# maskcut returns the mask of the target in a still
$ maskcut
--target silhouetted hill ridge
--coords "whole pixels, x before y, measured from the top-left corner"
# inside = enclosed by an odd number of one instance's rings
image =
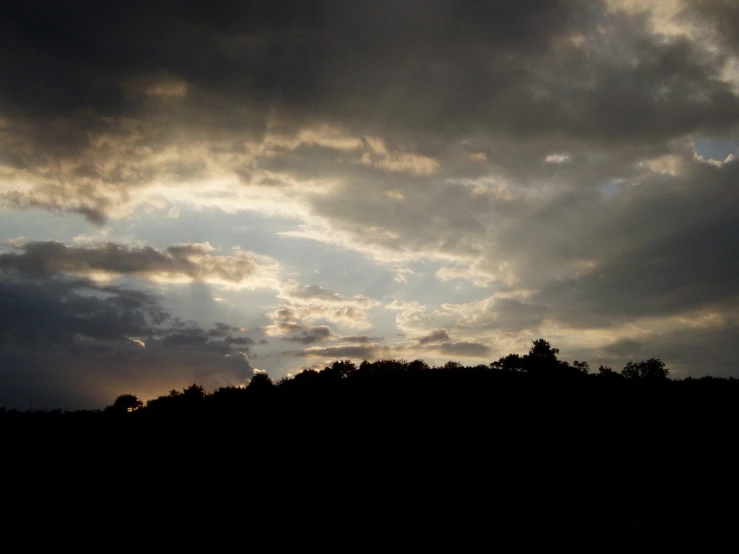
[[[561,362],[549,344],[536,341],[528,355],[504,358],[488,366],[464,367],[453,362],[436,369],[417,361],[337,362],[320,372],[307,371],[276,383],[259,373],[246,388],[224,388],[208,393],[197,385],[142,403],[132,395],[122,395],[104,412],[40,413],[5,412],[1,417],[10,459],[19,475],[34,475],[33,487],[45,487],[43,494],[69,485],[108,506],[114,490],[123,505],[147,497],[174,511],[188,506],[202,514],[212,514],[235,502],[239,512],[258,519],[285,512],[285,517],[391,521],[555,521],[737,516],[737,484],[733,446],[739,385],[735,379],[672,379],[659,359],[628,364],[622,373]]]

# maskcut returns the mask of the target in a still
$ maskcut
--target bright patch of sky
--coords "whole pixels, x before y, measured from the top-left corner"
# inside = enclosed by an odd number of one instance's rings
[[[739,154],[739,138],[718,138],[702,137],[695,142],[695,149],[697,154],[704,158],[723,162],[730,155],[735,155]]]

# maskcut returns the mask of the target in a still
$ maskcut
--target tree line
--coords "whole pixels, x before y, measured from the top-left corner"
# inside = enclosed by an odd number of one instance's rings
[[[271,402],[291,406],[319,398],[324,402],[340,401],[342,396],[356,407],[372,399],[392,404],[401,401],[415,403],[432,398],[439,400],[445,396],[447,404],[462,395],[469,400],[484,401],[486,396],[498,396],[498,401],[505,401],[505,395],[520,396],[524,394],[535,396],[545,390],[557,390],[560,394],[591,389],[612,395],[631,395],[636,388],[669,388],[677,393],[712,391],[731,391],[738,388],[736,379],[708,377],[675,380],[669,378],[670,371],[662,360],[653,357],[640,361],[628,361],[620,372],[602,364],[593,372],[586,361],[567,362],[559,358],[559,350],[543,338],[534,340],[527,354],[509,354],[487,365],[465,366],[454,360],[440,366],[431,366],[422,360],[383,359],[372,362],[365,360],[358,365],[349,360],[339,360],[321,370],[306,369],[296,375],[275,382],[265,373],[256,373],[246,386],[221,387],[209,393],[200,385],[194,384],[181,390],[171,390],[168,394],[144,401],[129,393],[122,394],[103,410],[83,410],[76,413],[101,413],[111,415],[135,414],[140,415],[232,412]],[[45,412],[36,413],[61,414],[61,410]]]
[[[31,424],[5,425],[7,444],[19,444],[8,457],[26,465],[38,459],[59,483],[76,474],[79,482],[95,483],[82,474],[95,467],[106,467],[117,490],[129,475],[131,491],[148,482],[152,488],[165,487],[173,505],[209,510],[230,507],[237,498],[241,511],[262,519],[267,514],[289,514],[334,521],[379,520],[450,521],[544,521],[613,520],[648,517],[739,516],[734,499],[739,492],[739,479],[735,478],[733,446],[739,400],[739,379],[714,377],[671,379],[668,367],[658,358],[627,362],[619,372],[603,365],[592,371],[586,361],[565,362],[550,342],[539,338],[524,355],[511,354],[486,365],[465,366],[455,361],[433,367],[420,360],[336,361],[320,371],[309,369],[274,383],[266,373],[257,373],[245,387],[221,387],[209,393],[197,383],[144,402],[132,394],[121,394],[104,410],[72,412],[6,412],[0,419]]]

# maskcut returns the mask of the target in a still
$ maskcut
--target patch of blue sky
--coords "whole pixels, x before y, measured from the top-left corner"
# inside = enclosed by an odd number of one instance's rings
[[[695,150],[697,154],[704,158],[720,161],[724,161],[729,155],[739,153],[739,137],[723,138],[701,137],[695,142]]]
[[[274,244],[270,238],[278,232],[295,226],[294,220],[261,216],[253,212],[235,213],[226,213],[216,207],[192,211],[182,209],[177,217],[171,217],[162,212],[146,213],[140,210],[115,226],[113,235],[122,237],[134,237],[146,243],[162,248],[175,244],[207,242],[221,250],[228,250],[236,246],[261,254],[272,255]]]
[[[61,242],[71,241],[76,236],[99,233],[101,229],[90,223],[80,216],[76,217],[66,214],[59,214],[38,208],[31,208],[24,210],[0,210],[0,239],[3,243],[8,240],[23,237],[28,241],[40,241],[55,240]]]

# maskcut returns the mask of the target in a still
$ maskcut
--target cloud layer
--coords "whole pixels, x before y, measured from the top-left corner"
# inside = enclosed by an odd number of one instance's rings
[[[0,285],[0,357],[2,361],[0,404],[28,409],[32,405],[37,408],[52,408],[58,405],[83,407],[103,405],[119,387],[128,387],[145,397],[190,384],[193,380],[205,382],[210,388],[245,383],[253,373],[248,357],[251,338],[244,336],[232,336],[238,329],[223,323],[208,331],[194,323],[172,318],[155,297],[145,293],[113,286],[99,286],[88,280],[50,279],[33,280],[4,278]]]
[[[133,247],[111,243],[94,246],[79,247],[69,246],[53,241],[41,242],[28,242],[17,247],[15,252],[0,254],[0,270],[12,270],[23,276],[40,277],[58,274],[79,274],[83,275],[98,274],[118,276],[129,275],[146,277],[151,279],[172,280],[212,281],[239,284],[251,278],[264,276],[277,267],[267,257],[237,250],[230,255],[218,255],[209,243],[171,246],[162,251],[149,247]]]
[[[40,298],[61,313],[76,306],[117,322],[116,340],[136,349],[140,338],[148,309],[173,303],[164,313],[193,313],[194,326],[150,339],[157,348],[253,348],[276,377],[294,369],[295,359],[423,357],[435,362],[458,357],[483,362],[526,348],[530,340],[544,335],[572,358],[611,361],[621,356],[660,355],[680,374],[733,373],[731,340],[737,329],[739,266],[732,260],[739,234],[739,25],[739,7],[733,2],[601,0],[536,0],[524,2],[385,2],[321,0],[306,2],[130,2],[124,7],[84,2],[62,7],[51,1],[31,0],[7,9],[0,23],[0,197],[1,223],[0,280],[9,301],[34,303],[18,279],[50,284]],[[199,304],[172,287],[195,283],[208,287],[208,302]],[[124,290],[162,299],[120,312]],[[251,334],[215,325],[214,314]]]

